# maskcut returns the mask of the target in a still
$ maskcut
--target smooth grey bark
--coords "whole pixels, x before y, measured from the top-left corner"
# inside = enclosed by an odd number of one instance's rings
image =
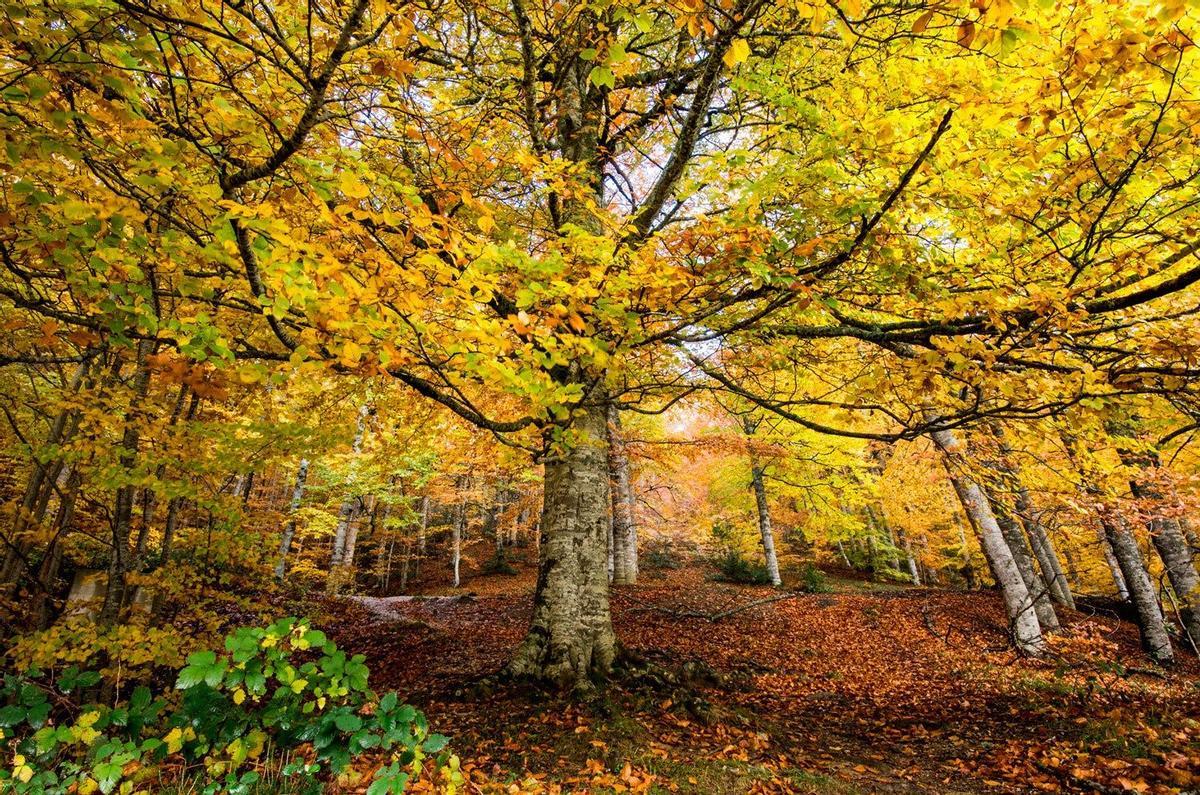
[[[931,434],[934,441],[947,458],[947,463],[957,464],[957,469],[947,466],[952,484],[969,519],[979,536],[985,556],[1000,588],[1005,604],[1015,645],[1023,653],[1035,656],[1044,653],[1046,647],[1032,597],[983,489],[975,480],[964,473],[961,448],[952,430],[938,430]]]
[[[779,568],[774,542],[773,531],[769,506],[764,479],[764,467],[752,461],[751,471],[753,488],[755,496],[757,509],[759,530],[768,574],[772,584],[777,587],[781,585],[781,580]]]
[[[911,541],[907,533],[902,530],[897,530],[898,536],[906,557],[906,562],[909,574],[914,585],[919,586],[922,584],[920,573],[919,566],[913,552]]]
[[[507,675],[552,682],[587,690],[593,678],[607,675],[619,651],[611,621],[606,563],[606,542],[610,496],[607,460],[606,408],[600,404],[583,407],[573,426],[577,433],[576,445],[546,460],[539,546],[539,567],[531,627],[506,668]]]
[[[1015,495],[1015,507],[1043,576],[1050,588],[1050,595],[1053,600],[1064,607],[1075,609],[1074,599],[1068,579],[1062,567],[1061,561],[1049,534],[1033,506],[1028,490],[1022,485],[1018,484]]]
[[[412,579],[419,577],[421,563],[426,553],[426,533],[428,525],[430,510],[430,498],[425,494],[420,501],[420,516],[418,524],[416,551],[413,561]]]
[[[1175,595],[1175,604],[1183,628],[1192,649],[1200,654],[1200,577],[1193,562],[1191,548],[1176,519],[1168,517],[1158,517],[1151,521],[1150,529],[1151,539],[1162,561],[1172,589]]]
[[[619,585],[636,583],[638,572],[638,532],[633,513],[633,498],[627,447],[622,433],[619,411],[616,406],[610,405],[607,412],[608,458],[611,497],[612,569],[612,582]]]
[[[1157,598],[1157,593],[1136,540],[1123,517],[1102,513],[1100,519],[1106,538],[1111,546],[1138,617],[1138,625],[1143,647],[1154,662],[1163,665],[1173,663],[1173,653],[1163,614]]]
[[[1121,601],[1128,601],[1130,597],[1130,592],[1117,557],[1103,527],[1098,530],[1098,539],[1104,557]]]
[[[350,483],[351,493],[344,498],[339,510],[338,522],[335,528],[331,557],[330,572],[328,583],[330,592],[336,591],[345,575],[347,537],[347,533],[358,509],[362,506],[361,496],[354,492],[354,484]],[[369,405],[365,404],[359,409],[356,431],[352,446],[352,451],[355,457],[361,452],[368,416],[372,413]]]
[[[290,551],[297,525],[295,516],[301,505],[308,474],[310,463],[307,458],[302,458],[299,463],[290,500],[287,520],[281,538],[279,553],[279,557],[274,570],[275,580],[282,581],[285,574],[287,557]]]
[[[996,471],[1007,492],[1011,493],[1015,512],[1028,539],[1029,547],[1037,563],[1041,582],[1048,591],[1048,597],[1054,602],[1074,609],[1074,601],[1055,549],[1034,507],[1029,493],[1011,462],[1011,449],[1005,438],[1004,429],[996,422],[989,427],[996,438],[999,449]],[[1024,543],[1016,538],[1020,535],[1019,531],[1014,535],[1012,543],[1024,549]]]
[[[1150,519],[1148,526],[1150,539],[1164,566],[1164,570],[1175,596],[1174,603],[1182,627],[1191,647],[1196,651],[1200,645],[1200,577],[1194,564],[1192,550],[1178,519],[1165,511],[1166,502],[1159,488],[1147,479],[1134,478],[1130,483],[1133,496],[1149,502]],[[1142,470],[1159,466],[1157,453],[1143,453],[1122,449],[1121,455],[1124,462]]]
[[[1035,566],[1034,557],[1023,533],[1016,520],[1002,510],[996,510],[997,518],[1006,542],[1033,598],[1035,611],[1044,632],[1055,632],[1061,629],[1050,595],[1050,586]]]
[[[452,522],[452,555],[453,587],[458,588],[461,583],[460,569],[461,561],[461,548],[467,517],[467,509],[465,498],[461,498],[456,506]],[[465,481],[460,478],[458,487],[460,491],[465,487]]]

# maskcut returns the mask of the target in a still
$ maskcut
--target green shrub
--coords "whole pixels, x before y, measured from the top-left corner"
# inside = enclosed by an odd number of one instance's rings
[[[515,566],[511,563],[508,554],[502,546],[496,550],[495,555],[487,560],[481,567],[480,571],[484,574],[507,575],[507,576],[516,575],[518,571]]]
[[[760,585],[771,584],[771,578],[764,564],[749,561],[738,552],[731,550],[716,558],[713,562],[717,570],[717,574],[713,577],[716,581],[741,584]]]
[[[320,778],[341,773],[355,756],[365,752],[389,755],[367,790],[372,795],[403,792],[411,773],[418,771],[426,758],[446,747],[447,738],[429,733],[425,716],[390,692],[379,698],[367,687],[368,670],[361,655],[348,656],[305,620],[290,618],[263,628],[241,628],[225,638],[225,652],[202,651],[191,654],[177,677],[178,700],[154,696],[148,687],[138,687],[114,707],[73,700],[72,695],[90,690],[102,680],[98,673],[69,668],[53,682],[34,668],[23,675],[5,675],[0,692],[0,748],[13,767],[0,769],[0,791],[19,793],[128,793],[157,791],[164,765],[201,765],[200,792],[241,795],[255,791],[263,775],[264,760],[273,753],[292,759],[278,772],[295,792],[319,792]],[[459,779],[456,760],[451,759],[451,780]]]
[[[823,572],[819,569],[811,562],[807,562],[800,571],[799,576],[799,589],[807,593],[826,593],[830,591]]]
[[[677,552],[673,545],[665,539],[656,539],[647,545],[640,556],[639,565],[649,568],[662,569],[678,569],[682,565]]]

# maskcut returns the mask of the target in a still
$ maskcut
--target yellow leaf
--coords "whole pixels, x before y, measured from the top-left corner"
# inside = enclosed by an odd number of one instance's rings
[[[731,69],[748,58],[750,54],[750,47],[748,42],[743,39],[738,39],[733,41],[730,47],[723,56],[723,60],[727,67]]]
[[[343,345],[340,360],[342,364],[348,367],[355,367],[360,363],[362,356],[362,349],[355,343],[351,341],[346,341]]]

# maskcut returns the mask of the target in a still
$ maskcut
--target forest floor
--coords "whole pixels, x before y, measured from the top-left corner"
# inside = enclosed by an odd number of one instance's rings
[[[524,632],[531,612],[532,572],[472,578],[456,593],[473,593],[469,599],[342,601],[325,605],[327,627],[345,649],[368,656],[375,690],[394,689],[425,710],[435,730],[451,736],[471,792],[820,793],[915,792],[1176,792],[1200,789],[1200,665],[1190,657],[1166,673],[1152,668],[1140,650],[1134,626],[1110,616],[1072,613],[1046,660],[1021,659],[1007,647],[1002,603],[993,592],[964,593],[831,579],[832,593],[798,595],[748,608],[714,620],[706,617],[780,594],[772,589],[711,582],[701,567],[646,571],[640,584],[613,590],[613,619],[620,638],[637,655],[683,677],[674,683],[655,677],[612,682],[589,704],[520,687],[482,688],[476,685],[499,669]]]

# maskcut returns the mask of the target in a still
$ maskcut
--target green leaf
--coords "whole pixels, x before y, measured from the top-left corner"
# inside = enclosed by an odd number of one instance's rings
[[[426,752],[431,754],[439,752],[447,746],[449,742],[449,738],[443,735],[437,734],[431,734],[423,744],[423,748]]]
[[[589,81],[597,87],[602,87],[606,86],[611,89],[615,87],[615,76],[611,69],[605,66],[598,66],[593,68],[589,74]]]
[[[338,729],[345,732],[353,732],[358,730],[362,727],[363,723],[362,719],[358,716],[351,713],[339,713],[335,719],[335,723]]]

